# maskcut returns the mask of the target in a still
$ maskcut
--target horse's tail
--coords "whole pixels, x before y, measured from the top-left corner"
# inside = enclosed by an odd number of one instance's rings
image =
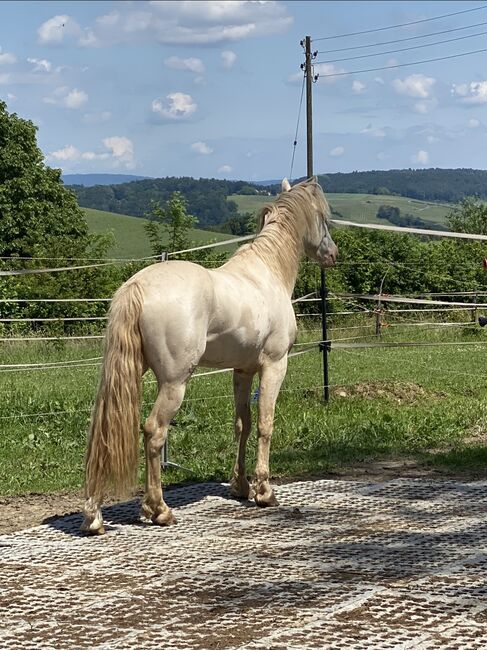
[[[134,281],[123,285],[115,294],[110,308],[105,339],[105,347],[99,387],[92,415],[85,464],[85,486],[86,496],[101,499],[107,485],[111,486],[116,494],[125,495],[136,485],[138,469],[139,443],[140,403],[143,363],[141,334],[139,328],[139,320],[143,299],[142,288]]]

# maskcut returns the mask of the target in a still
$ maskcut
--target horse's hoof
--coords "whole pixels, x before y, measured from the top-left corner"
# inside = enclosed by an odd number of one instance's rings
[[[249,482],[245,478],[240,480],[236,478],[232,478],[230,481],[230,494],[235,498],[241,500],[250,500],[255,497],[255,493],[252,487]]]
[[[162,512],[158,514],[153,515],[151,519],[154,524],[160,526],[165,526],[177,524],[177,521],[170,508],[168,508]]]
[[[279,503],[273,492],[269,495],[265,494],[264,495],[256,493],[254,498],[256,504],[260,507],[275,507],[279,506]]]
[[[91,524],[88,524],[84,522],[81,527],[81,531],[86,535],[90,535],[92,536],[105,534],[105,528],[103,524],[97,526],[92,524],[96,522],[92,522]]]

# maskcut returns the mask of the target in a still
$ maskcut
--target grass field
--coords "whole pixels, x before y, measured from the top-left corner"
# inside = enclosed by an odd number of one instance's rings
[[[456,342],[455,346],[333,350],[330,355],[331,403],[325,407],[321,401],[322,374],[320,356],[316,350],[290,360],[288,373],[278,402],[271,458],[272,476],[301,476],[344,467],[351,463],[373,459],[407,457],[455,470],[485,468],[487,423],[487,348],[484,331],[475,326],[463,328],[425,329],[391,328],[384,332],[383,341]],[[36,369],[0,372],[0,388],[3,398],[0,405],[0,494],[76,489],[82,485],[85,439],[91,406],[96,387],[101,342],[49,344],[39,343],[3,344],[2,364],[55,362],[84,359],[88,365],[82,367]],[[224,479],[228,478],[234,457],[231,377],[229,373],[191,379],[183,406],[170,433],[170,459],[190,469],[190,473],[171,471],[167,473],[165,481]],[[372,340],[373,323],[369,318],[365,329],[341,329],[351,324],[341,320],[332,331],[333,338],[366,337],[362,341]],[[145,418],[155,397],[155,385],[149,376],[145,381],[142,412]],[[301,341],[320,339],[319,324],[311,321],[301,335]],[[249,469],[255,459],[255,434],[250,445]]]
[[[446,205],[414,200],[403,197],[360,194],[349,194],[327,193],[326,195],[331,207],[341,213],[344,219],[352,220],[362,223],[386,223],[385,221],[376,218],[378,208],[382,205],[389,205],[398,207],[403,215],[407,213],[418,217],[434,224],[446,224],[445,218],[452,208]],[[274,198],[260,195],[254,196],[232,195],[227,198],[236,202],[240,212],[254,212],[267,202]]]
[[[445,224],[445,217],[451,209],[446,206],[398,197],[357,194],[327,194],[331,206],[342,214],[343,218],[364,223],[386,223],[375,216],[380,205],[391,205],[399,207],[402,214],[409,213],[435,224]],[[114,232],[116,244],[108,252],[108,257],[137,258],[151,256],[151,249],[144,227],[145,219],[87,208],[84,209],[90,230],[95,233]],[[227,198],[236,201],[240,212],[254,212],[274,198],[260,195],[256,196],[232,195]],[[231,235],[211,232],[199,229],[191,229],[190,238],[197,245],[231,238]]]
[[[144,228],[145,219],[87,208],[83,208],[91,232],[102,234],[110,231],[115,234],[116,243],[108,252],[108,256],[124,258],[138,258],[150,256],[152,253],[147,235]],[[199,229],[191,229],[190,234],[190,240],[200,245],[213,241],[221,241],[232,238],[232,235],[211,232]]]

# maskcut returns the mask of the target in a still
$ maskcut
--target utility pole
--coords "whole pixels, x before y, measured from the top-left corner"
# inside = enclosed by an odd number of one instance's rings
[[[312,114],[312,84],[317,80],[318,75],[314,76],[312,68],[312,60],[316,57],[316,53],[312,53],[311,48],[311,36],[306,36],[304,41],[305,53],[305,62],[304,66],[306,83],[306,106],[307,128],[307,178],[313,177],[313,137]],[[326,302],[327,296],[326,281],[325,270],[321,268],[320,294],[321,302],[322,328],[322,341],[319,346],[323,356],[323,379],[324,383],[323,398],[325,402],[329,402],[329,373],[328,354],[330,350],[330,343],[328,342],[327,325],[327,306]]]

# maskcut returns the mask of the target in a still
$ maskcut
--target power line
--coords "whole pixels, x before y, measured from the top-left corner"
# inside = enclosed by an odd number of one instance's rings
[[[303,77],[300,97],[298,114],[294,140],[293,143],[293,149],[290,169],[289,180],[292,181],[292,176],[297,143],[298,132],[299,128],[301,114],[305,83],[305,75],[303,72]]]
[[[407,47],[394,50],[383,51],[375,53],[368,54],[323,61],[320,61],[316,63],[331,63],[347,61],[375,57],[387,54],[391,54],[435,46],[441,44],[448,43],[468,39],[487,34],[487,30],[482,32],[438,41],[430,43]]]
[[[393,44],[431,37],[440,35],[464,30],[486,25],[487,21],[477,23],[466,26],[444,30],[422,35],[418,35],[405,38],[389,40],[390,41],[383,41],[376,43],[334,49],[317,51],[318,54],[328,54],[338,52],[357,50],[385,45]]]
[[[438,20],[449,17],[481,10],[486,9],[487,5],[464,10],[434,17],[393,25],[356,32],[317,38],[311,40],[314,42],[324,40],[329,40],[359,35],[379,32],[422,23]]]
[[[427,59],[418,61],[414,61],[407,63],[397,64],[366,69],[356,70],[345,72],[341,72],[325,74],[319,74],[320,78],[346,76],[354,74],[384,70],[417,65],[430,62],[434,62],[457,58],[473,54],[481,53],[487,51],[487,47],[482,49],[476,50],[463,53]]]

